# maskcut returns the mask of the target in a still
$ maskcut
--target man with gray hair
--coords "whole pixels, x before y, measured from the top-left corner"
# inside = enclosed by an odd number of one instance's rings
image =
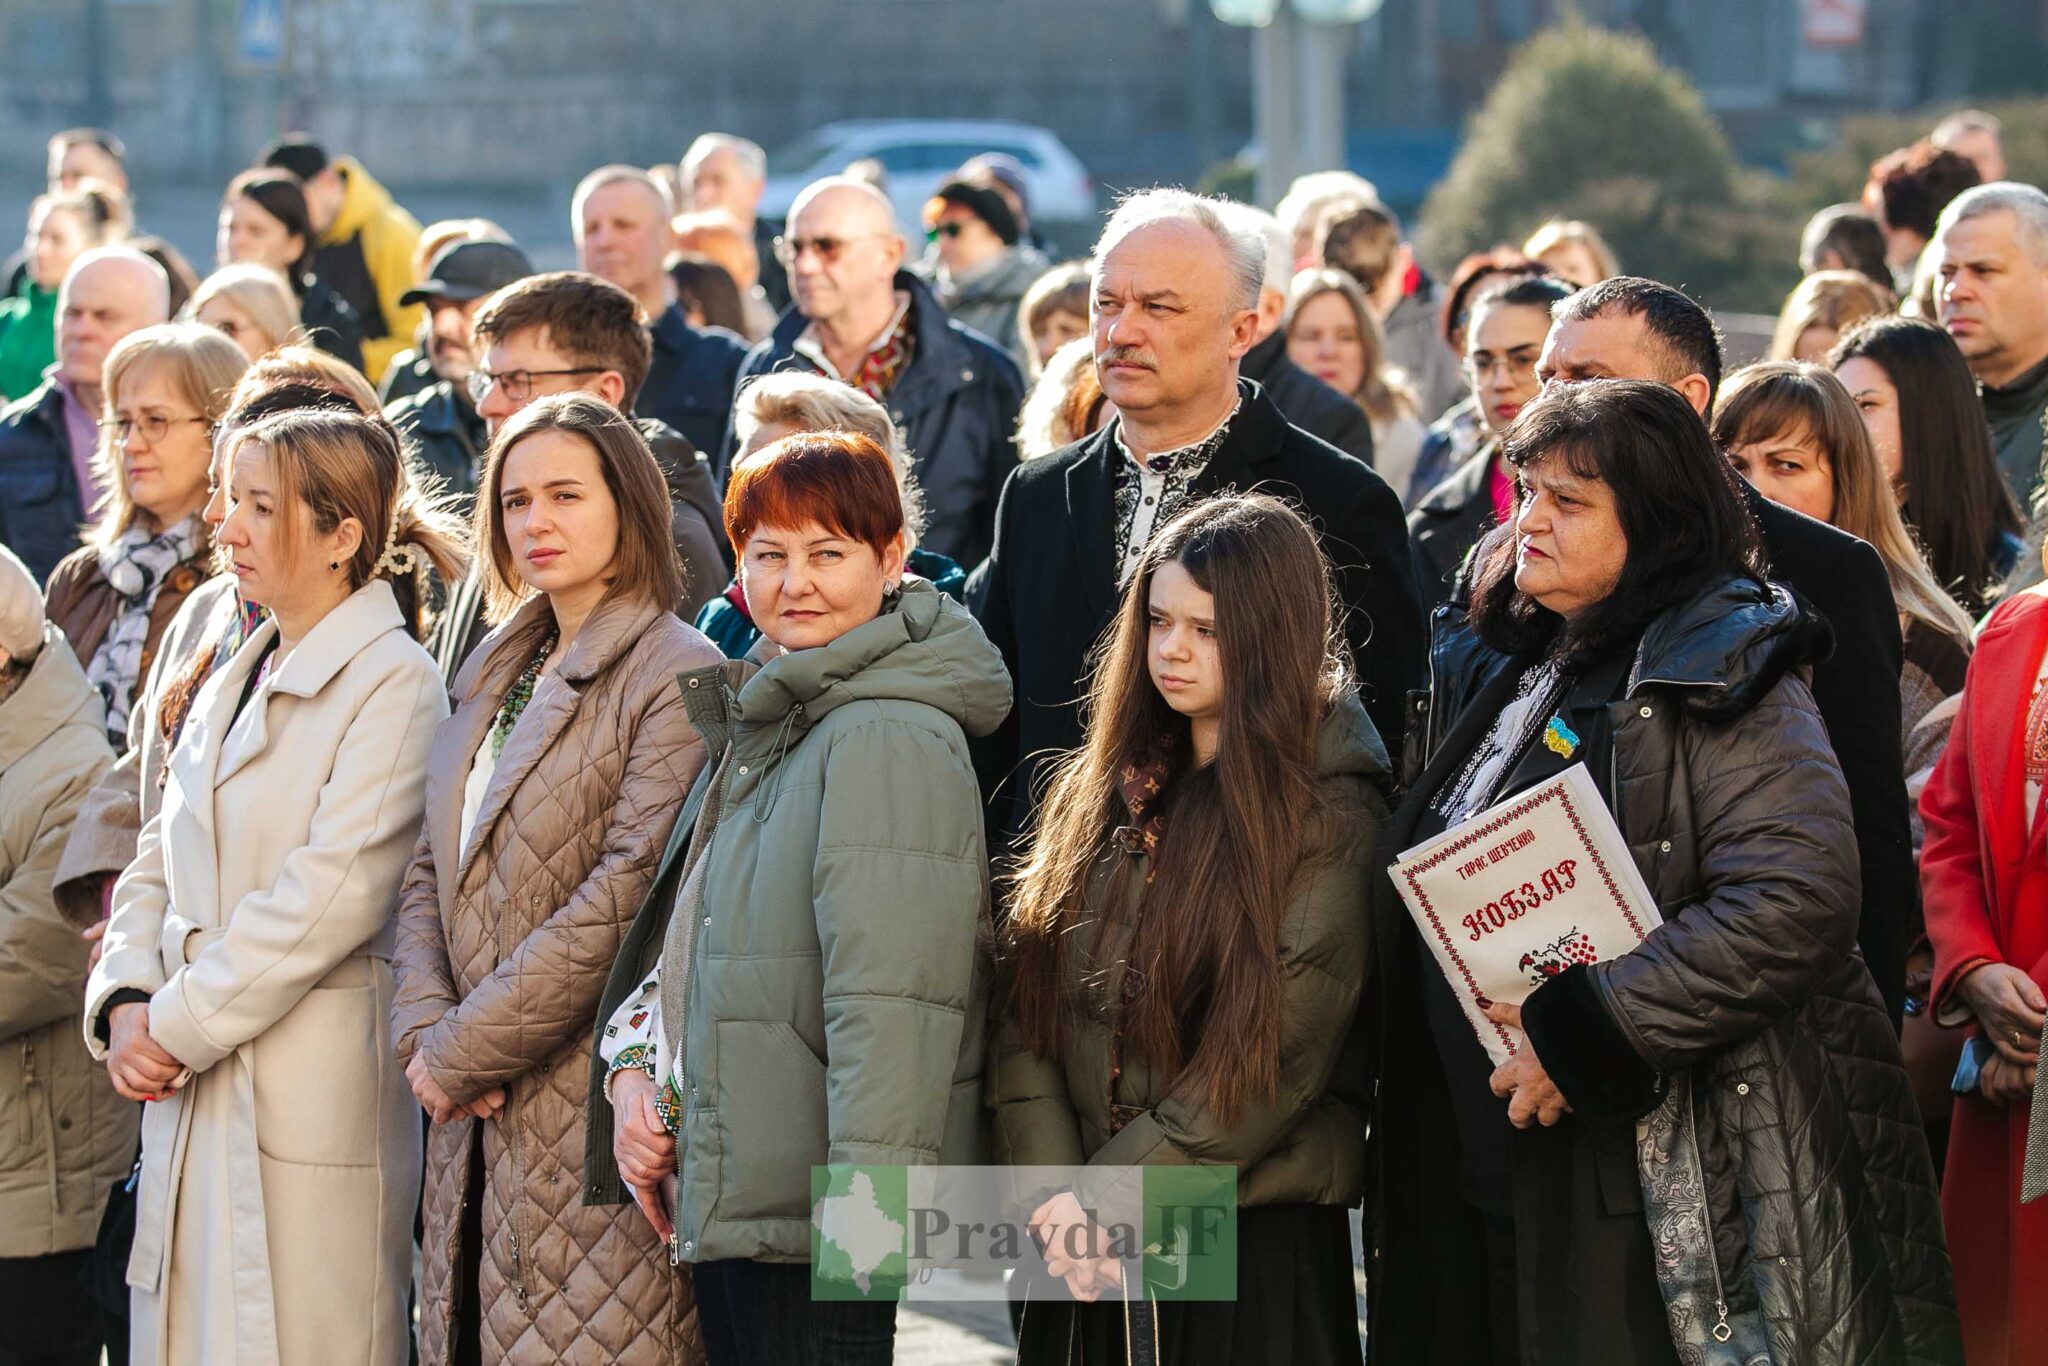
[[[788,234],[777,243],[795,298],[794,306],[747,358],[739,382],[776,371],[809,370],[846,382],[884,404],[904,438],[927,503],[927,546],[971,569],[989,552],[1000,490],[1016,459],[1012,438],[1024,388],[1019,369],[998,346],[947,317],[929,287],[902,266],[906,248],[887,197],[866,183],[842,176],[823,179],[802,190],[792,207]],[[730,444],[720,474],[731,465]]]
[[[1400,501],[1369,466],[1290,424],[1265,390],[1241,378],[1238,367],[1257,336],[1266,269],[1265,245],[1229,225],[1227,204],[1180,190],[1154,189],[1124,199],[1105,228],[1094,252],[1091,315],[1095,367],[1117,417],[1081,442],[1016,467],[1003,490],[991,556],[969,587],[970,603],[1009,667],[1017,702],[1003,728],[975,748],[993,835],[1013,838],[1029,826],[1039,785],[1039,766],[1082,742],[1079,711],[1090,652],[1115,614],[1118,597],[1154,532],[1186,508],[1225,490],[1266,492],[1293,502],[1314,525],[1327,556],[1367,707],[1391,751],[1400,744],[1406,695],[1422,678],[1425,636]]]
[[[1936,227],[1939,280],[1936,293],[1938,321],[1959,347],[1979,382],[2001,469],[2021,505],[2030,509],[2042,481],[2044,409],[2048,409],[2048,195],[2033,186],[2003,181],[1966,190],[1949,204]]]
[[[40,386],[0,412],[0,540],[16,553],[40,582],[79,542],[79,530],[106,491],[94,466],[102,408],[101,373],[108,351],[132,331],[168,320],[170,291],[167,274],[153,259],[129,247],[102,247],[82,253],[66,272],[58,296],[57,358]]]
[[[778,314],[790,305],[787,277],[773,253],[773,228],[758,217],[758,207],[765,188],[767,158],[758,143],[728,133],[708,132],[695,139],[680,161],[679,176],[689,211],[698,212],[718,211],[728,215],[736,228],[753,242],[759,262],[759,285],[768,301]]]
[[[1975,164],[1984,183],[1989,184],[2006,179],[2008,172],[2000,120],[1987,112],[1977,109],[1963,109],[1944,117],[1930,135],[1929,141],[1937,148],[1955,152]]]
[[[695,448],[714,460],[726,441],[733,391],[747,348],[740,336],[717,327],[692,327],[675,300],[673,283],[664,266],[670,239],[669,201],[659,184],[640,167],[614,163],[586,174],[572,198],[572,229],[582,269],[631,294],[639,304],[651,336],[652,360],[634,407],[635,416],[660,420],[681,433]]]
[[[1372,430],[1366,413],[1354,399],[1339,392],[1291,360],[1283,327],[1293,274],[1291,236],[1276,217],[1251,206],[1233,203],[1222,206],[1225,221],[1235,230],[1253,239],[1263,247],[1265,264],[1254,344],[1239,364],[1240,375],[1262,386],[1290,423],[1369,464],[1375,464]]]

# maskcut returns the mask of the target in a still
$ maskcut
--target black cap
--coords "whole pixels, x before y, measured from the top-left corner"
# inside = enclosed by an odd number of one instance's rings
[[[325,147],[306,133],[290,133],[267,144],[260,153],[255,164],[260,167],[285,170],[303,180],[311,180],[331,163]]]
[[[456,242],[442,248],[431,261],[427,278],[400,296],[400,306],[409,306],[432,299],[446,299],[462,302],[480,298],[535,273],[528,257],[516,244],[500,239],[475,239]]]
[[[990,228],[1005,246],[1016,246],[1021,235],[1018,221],[1006,200],[994,189],[955,179],[943,185],[933,195],[934,200],[966,209]]]

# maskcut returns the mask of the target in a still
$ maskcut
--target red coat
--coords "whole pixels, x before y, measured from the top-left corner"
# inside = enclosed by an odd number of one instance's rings
[[[2048,987],[2048,815],[2040,816],[2028,834],[2024,806],[2024,727],[2033,687],[2048,640],[2048,595],[2037,589],[2010,599],[1996,610],[1977,643],[1949,743],[1920,800],[1926,835],[1921,864],[1926,926],[1935,954],[1933,1010],[1947,1008],[1962,968],[1985,959],[2017,965]],[[2048,1200],[2021,1208],[2017,1195],[2028,1119],[2026,1106],[2000,1107],[1974,1096],[1957,1098],[1943,1186],[1943,1205],[1969,1366],[2037,1366],[2048,1361]]]

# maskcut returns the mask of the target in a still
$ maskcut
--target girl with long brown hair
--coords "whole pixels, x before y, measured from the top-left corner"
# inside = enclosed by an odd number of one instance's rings
[[[1210,500],[1174,520],[1146,549],[1093,673],[1087,741],[1059,766],[1013,888],[1001,950],[1001,1007],[994,1089],[1000,1157],[1018,1165],[1226,1164],[1238,1168],[1238,1296],[1235,1302],[1148,1304],[1162,1360],[1265,1361],[1283,1343],[1291,1362],[1359,1361],[1346,1209],[1362,1193],[1364,1101],[1341,1083],[1361,1073],[1337,1064],[1349,1041],[1367,956],[1366,896],[1388,762],[1357,695],[1333,619],[1327,567],[1309,526],[1282,502],[1250,495]],[[1020,1334],[1020,1360],[1122,1361],[1128,1343],[1121,1304],[1030,1306]],[[1139,1297],[1108,1258],[1070,1257],[1072,1225],[1086,1219],[1072,1190],[1040,1204],[1031,1222],[1049,1240],[1046,1270],[1080,1299]]]

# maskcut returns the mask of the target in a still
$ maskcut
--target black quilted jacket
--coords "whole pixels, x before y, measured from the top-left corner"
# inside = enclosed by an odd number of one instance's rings
[[[1619,824],[1666,920],[1637,951],[1591,968],[1576,967],[1529,997],[1523,1012],[1535,1050],[1582,1119],[1649,1116],[1679,1085],[1689,1089],[1718,1275],[1735,1310],[1761,1315],[1774,1363],[1802,1366],[1961,1362],[1950,1272],[1932,1168],[1893,1030],[1856,946],[1860,880],[1847,789],[1799,667],[1815,653],[1817,624],[1783,589],[1732,579],[1646,630],[1621,701],[1610,710],[1613,739],[1603,782]],[[1429,1332],[1401,1299],[1403,1214],[1418,1208],[1388,1191],[1401,1174],[1403,1116],[1382,1088],[1374,1339],[1390,1350]],[[1476,643],[1462,621],[1440,623],[1431,739],[1452,733],[1459,714],[1510,661]]]

